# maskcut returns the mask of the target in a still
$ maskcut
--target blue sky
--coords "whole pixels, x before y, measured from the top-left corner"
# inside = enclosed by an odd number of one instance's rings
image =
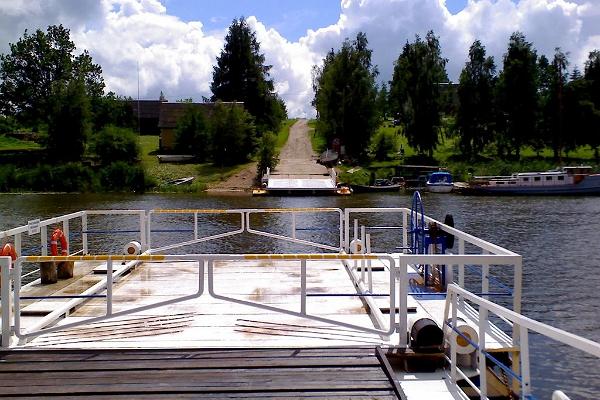
[[[210,0],[162,0],[169,14],[175,15],[185,21],[192,21],[197,20],[202,21],[207,31],[220,30],[227,27],[233,19],[242,16],[255,16],[269,28],[273,28],[290,41],[294,41],[305,35],[308,29],[316,29],[334,24],[339,18],[341,9],[339,1],[327,0],[237,0],[230,1]]]
[[[242,16],[255,16],[269,28],[275,28],[282,36],[291,41],[295,41],[306,34],[307,29],[316,29],[334,24],[338,21],[341,10],[341,3],[337,0],[231,0],[227,1],[213,0],[161,0],[168,13],[177,16],[184,21],[201,21],[208,32],[222,29],[227,27],[233,19]],[[454,14],[462,10],[467,5],[467,0],[447,0],[446,5],[449,11]]]

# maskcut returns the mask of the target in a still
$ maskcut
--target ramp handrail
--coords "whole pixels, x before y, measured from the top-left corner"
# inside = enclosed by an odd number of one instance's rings
[[[19,257],[15,262],[14,271],[9,270],[10,257],[0,257],[1,273],[6,282],[10,282],[11,274],[14,281],[14,294],[10,297],[10,284],[2,285],[2,310],[11,310],[11,297],[14,304],[14,331],[11,326],[11,316],[3,311],[2,319],[3,347],[8,347],[10,343],[11,330],[18,339],[25,341],[39,335],[147,310],[197,298],[204,294],[204,270],[208,268],[207,282],[208,292],[213,298],[313,320],[353,329],[364,332],[390,337],[396,330],[395,313],[390,313],[388,326],[362,326],[319,316],[307,312],[307,298],[311,296],[307,291],[307,262],[314,261],[372,260],[379,259],[389,264],[389,278],[390,284],[388,296],[391,310],[395,310],[395,276],[396,270],[393,258],[385,254],[351,255],[328,253],[315,254],[201,254],[179,255],[92,255],[70,256],[31,256]],[[21,327],[20,305],[21,299],[21,269],[23,263],[56,262],[61,261],[105,261],[107,265],[107,274],[105,278],[81,295],[65,296],[73,299],[65,304],[58,307],[50,314],[25,331]],[[214,263],[220,261],[261,261],[270,261],[274,260],[299,261],[300,273],[300,308],[299,312],[218,294],[215,288],[215,275],[213,269]],[[136,263],[145,262],[163,262],[166,261],[198,261],[198,287],[196,292],[172,299],[117,312],[113,312],[113,286],[115,279]],[[106,311],[103,315],[58,326],[47,327],[78,304],[91,298],[99,298],[96,294],[106,290]],[[372,309],[372,313],[382,315],[375,315],[376,321],[381,321],[385,318],[379,309]],[[113,262],[128,262],[126,266],[121,266],[112,274]],[[357,289],[356,297],[367,297],[372,294]]]
[[[485,351],[485,339],[486,332],[485,327],[489,324],[488,313],[490,312],[513,323],[513,330],[518,334],[512,337],[514,344],[520,348],[520,375],[518,380],[521,384],[521,398],[531,396],[531,380],[529,366],[529,356],[528,339],[529,331],[535,332],[574,348],[578,349],[596,357],[600,358],[600,344],[543,323],[534,320],[476,295],[454,284],[448,285],[444,316],[444,321],[451,321],[443,329],[445,337],[449,328],[457,325],[457,312],[460,300],[467,300],[479,306],[479,343],[474,344],[479,354],[480,388],[474,387],[482,399],[487,398],[486,360],[488,356]],[[450,341],[451,363],[451,380],[456,383],[458,375],[465,376],[457,367],[456,341]]]

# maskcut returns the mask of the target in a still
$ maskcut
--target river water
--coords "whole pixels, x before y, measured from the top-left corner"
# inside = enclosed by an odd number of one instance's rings
[[[441,221],[447,213],[452,214],[457,228],[523,255],[524,269],[523,314],[530,317],[600,343],[600,250],[600,199],[595,197],[474,197],[451,195],[423,194],[425,213]],[[216,196],[212,195],[152,194],[140,195],[30,194],[22,195],[0,194],[0,230],[23,225],[35,218],[43,219],[85,209],[135,209],[214,208],[221,209],[244,208],[319,207],[411,207],[411,196],[407,194],[369,194],[344,197],[272,197],[256,198],[239,195]],[[530,338],[532,353],[532,371],[534,392],[537,398],[549,398],[553,389],[562,389],[574,399],[600,398],[600,361],[579,351],[568,349],[561,345],[532,334]],[[268,252],[295,250],[285,246],[273,247],[254,240],[252,250]],[[288,222],[272,221],[284,231]]]

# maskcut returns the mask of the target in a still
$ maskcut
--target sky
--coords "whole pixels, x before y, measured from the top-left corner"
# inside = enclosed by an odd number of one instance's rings
[[[600,0],[229,0],[0,0],[0,53],[9,52],[9,43],[15,43],[26,29],[30,31],[60,23],[71,30],[71,36],[79,51],[88,50],[96,63],[101,64],[107,89],[117,94],[137,98],[139,72],[139,97],[145,99],[158,99],[161,90],[170,101],[190,97],[199,102],[203,96],[209,97],[213,67],[223,46],[228,26],[234,18],[244,16],[256,34],[267,64],[272,66],[270,74],[292,117],[312,117],[316,113],[310,104],[313,97],[311,72],[314,65],[320,65],[327,50],[339,48],[345,38],[354,38],[359,31],[366,33],[373,56],[373,62],[379,69],[378,83],[391,81],[394,63],[405,43],[432,30],[440,37],[443,56],[448,59],[447,70],[451,80],[456,82],[468,57],[468,48],[478,38],[495,59],[498,70],[502,70],[502,60],[511,32],[522,31],[540,55],[553,56],[556,46],[569,53],[570,69],[577,67],[582,70],[590,50],[600,49]]]

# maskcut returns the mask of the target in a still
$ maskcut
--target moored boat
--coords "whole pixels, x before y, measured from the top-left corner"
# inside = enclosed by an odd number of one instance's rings
[[[467,183],[461,182],[454,185],[457,193],[477,195],[600,195],[600,174],[594,174],[591,166],[577,166],[575,167],[564,167],[554,170],[542,172],[529,172],[515,173],[509,176],[474,177],[472,181]]]
[[[404,182],[403,178],[394,178],[390,179],[376,179],[373,185],[350,185],[354,193],[366,193],[389,192],[397,192],[404,188]]]
[[[429,192],[438,193],[450,193],[453,189],[452,175],[448,172],[444,171],[440,171],[431,173],[428,178],[426,183],[426,187]]]

